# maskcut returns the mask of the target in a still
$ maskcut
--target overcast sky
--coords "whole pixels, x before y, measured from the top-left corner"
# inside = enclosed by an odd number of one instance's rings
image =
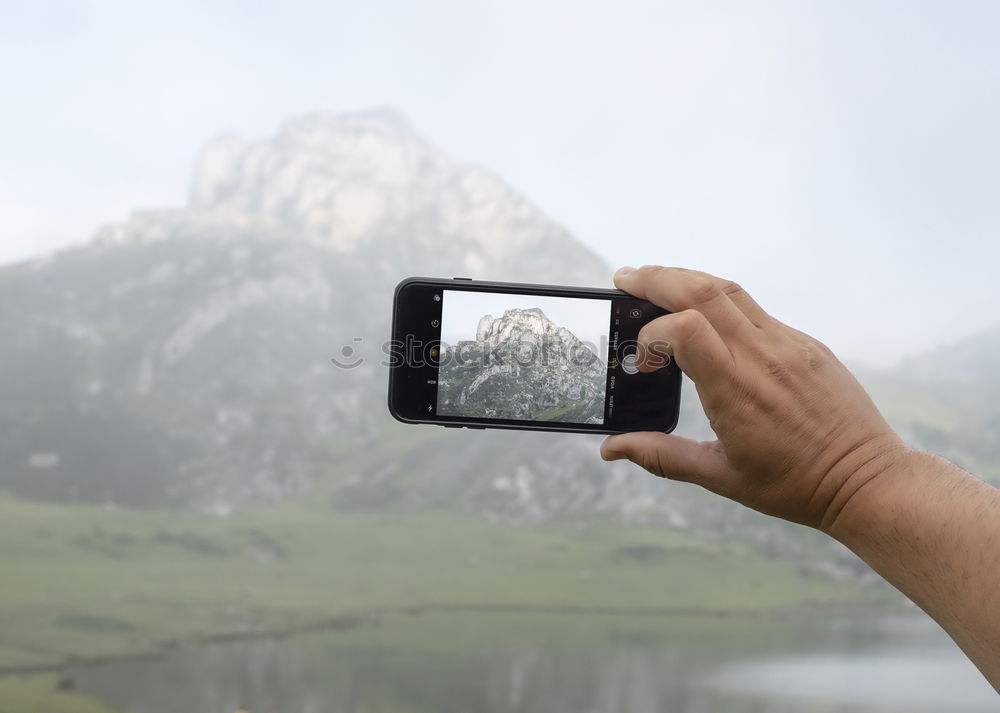
[[[653,262],[699,267],[740,280],[780,317],[822,338],[848,359],[882,364],[1000,322],[996,266],[1000,253],[1000,2],[941,1],[649,2],[522,1],[192,2],[0,2],[0,262],[8,262],[87,238],[99,224],[123,218],[134,208],[183,204],[194,158],[205,139],[232,129],[254,139],[266,137],[291,115],[390,106],[402,112],[425,137],[461,160],[479,162],[497,172],[614,265]]]

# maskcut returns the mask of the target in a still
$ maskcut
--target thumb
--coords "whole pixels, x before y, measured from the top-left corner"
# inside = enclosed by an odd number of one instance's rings
[[[627,459],[660,477],[694,483],[715,491],[730,474],[730,468],[721,444],[717,441],[703,442],[659,432],[634,432],[609,436],[601,445],[601,457],[607,461]]]

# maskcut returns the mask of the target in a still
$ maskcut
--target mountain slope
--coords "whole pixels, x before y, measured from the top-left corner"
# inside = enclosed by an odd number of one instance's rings
[[[939,453],[979,475],[1000,481],[1000,380],[995,367],[1000,363],[1000,327],[994,327],[972,337],[938,348],[918,357],[906,360],[894,370],[864,374],[866,384],[891,421],[912,444]]]
[[[167,504],[223,512],[242,505],[310,494],[348,508],[458,508],[497,518],[544,519],[561,513],[604,512],[620,517],[653,517],[672,522],[739,522],[712,504],[701,518],[704,499],[689,489],[663,499],[662,485],[626,464],[604,464],[596,457],[596,438],[502,433],[443,433],[444,429],[401,426],[386,416],[382,345],[387,336],[392,288],[404,276],[421,273],[571,284],[606,284],[608,269],[588,250],[486,170],[453,162],[413,134],[398,117],[377,113],[290,121],[272,140],[247,143],[231,137],[210,143],[199,161],[190,206],[138,213],[125,223],[105,228],[90,243],[38,260],[0,269],[0,455],[0,486],[31,497],[150,506]],[[363,359],[351,369],[336,368],[329,359]]]

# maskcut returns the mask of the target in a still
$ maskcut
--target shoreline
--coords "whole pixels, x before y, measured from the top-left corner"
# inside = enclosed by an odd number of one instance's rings
[[[232,631],[151,642],[151,650],[136,650],[91,657],[70,656],[53,663],[0,666],[0,677],[13,677],[33,674],[62,673],[69,667],[91,667],[122,661],[135,661],[161,658],[171,650],[183,646],[231,642],[256,639],[283,639],[315,632],[346,630],[367,626],[379,626],[384,622],[403,617],[445,613],[461,614],[466,613],[508,614],[519,613],[621,617],[665,617],[680,616],[725,619],[763,618],[770,620],[791,620],[819,613],[829,616],[864,615],[915,615],[920,611],[904,599],[897,602],[876,601],[868,602],[818,602],[742,610],[689,607],[623,607],[591,605],[479,602],[436,602],[396,607],[385,607],[339,615],[296,626]]]

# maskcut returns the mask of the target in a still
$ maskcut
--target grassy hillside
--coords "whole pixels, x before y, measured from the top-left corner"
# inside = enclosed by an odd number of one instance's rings
[[[0,597],[0,667],[7,673],[33,671],[71,661],[156,652],[171,641],[310,629],[322,626],[349,628],[382,618],[388,625],[402,610],[472,608],[531,611],[576,608],[636,613],[675,610],[758,613],[770,609],[841,602],[884,601],[892,596],[882,588],[864,588],[808,573],[792,563],[770,559],[743,544],[700,541],[675,531],[608,524],[564,524],[533,528],[496,525],[454,515],[429,514],[400,517],[339,513],[324,507],[302,504],[246,511],[225,519],[166,511],[141,512],[26,502],[0,496],[0,555],[4,574]],[[75,709],[65,702],[73,694],[55,691],[57,678],[50,674],[0,677],[0,712],[43,710],[45,695],[59,698],[49,710],[101,710],[83,699]]]

